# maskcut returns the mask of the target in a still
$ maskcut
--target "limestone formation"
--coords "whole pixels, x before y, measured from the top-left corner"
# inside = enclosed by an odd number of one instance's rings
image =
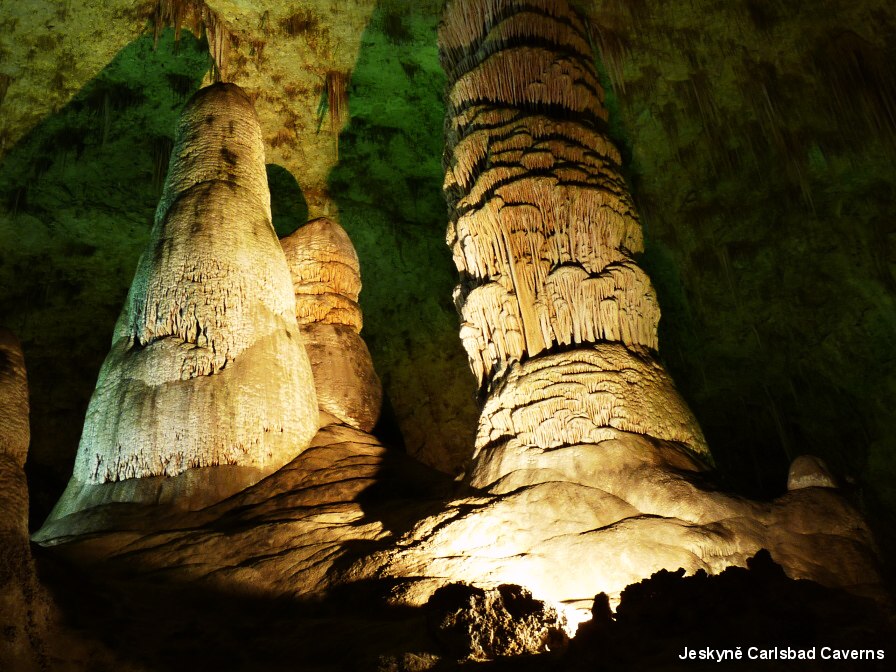
[[[656,357],[659,310],[652,285],[634,257],[643,250],[640,225],[620,171],[620,155],[603,130],[607,115],[582,21],[562,3],[478,0],[448,6],[440,31],[442,61],[449,78],[445,192],[452,212],[447,238],[462,280],[454,295],[462,319],[461,336],[473,370],[488,396],[476,444],[474,486],[490,485],[480,477],[506,452],[553,449],[562,445],[596,442],[614,430],[630,431],[677,443],[698,458],[709,458],[702,433]]]
[[[534,599],[528,591],[519,586],[503,584],[489,591],[462,584],[451,584],[438,590],[427,604],[430,626],[439,642],[458,659],[487,660],[499,657],[526,655],[561,649],[568,641],[564,628],[564,618],[552,607]]]
[[[331,219],[320,218],[307,223],[281,242],[292,276],[296,300],[296,316],[311,363],[324,426],[330,417],[367,432],[374,427],[379,415],[382,399],[382,389],[366,345],[359,334],[363,324],[358,298],[361,290],[360,267],[356,252],[345,230]]]
[[[461,335],[485,400],[467,483],[431,474],[360,429],[372,425],[368,353],[360,340],[358,261],[343,231],[332,222],[316,220],[283,242],[297,305],[283,297],[283,264],[269,294],[225,293],[227,310],[206,320],[207,303],[191,302],[198,282],[156,282],[179,248],[179,211],[195,202],[166,189],[154,242],[116,332],[116,345],[98,389],[84,436],[103,436],[102,407],[119,387],[127,421],[133,370],[155,382],[173,370],[172,386],[207,384],[190,398],[200,403],[226,375],[241,380],[245,356],[275,323],[287,335],[297,329],[281,310],[297,315],[309,342],[323,420],[309,448],[259,482],[199,510],[181,511],[142,500],[112,521],[98,508],[51,520],[35,537],[64,556],[115,579],[149,580],[178,594],[184,585],[237,600],[291,602],[324,623],[333,603],[372,604],[384,622],[417,612],[434,615],[429,625],[456,656],[480,658],[546,650],[589,615],[598,592],[615,602],[626,587],[662,569],[716,574],[767,549],[789,576],[878,595],[880,583],[873,539],[859,513],[833,488],[825,486],[815,462],[795,461],[790,491],[771,502],[756,502],[717,491],[701,472],[710,458],[699,427],[656,357],[658,307],[649,280],[637,264],[642,232],[619,170],[619,155],[604,133],[606,115],[582,23],[565,2],[554,0],[456,0],[448,5],[441,31],[442,58],[449,79],[446,190],[452,214],[448,237],[462,278],[455,297],[462,319]],[[189,469],[174,477],[150,476],[106,485],[154,482],[156,499],[175,494],[222,498],[206,469]],[[194,256],[228,262],[218,240],[196,224]],[[241,194],[228,213],[254,202],[238,182],[255,182],[242,165],[229,168],[227,187]],[[424,628],[417,623],[389,650],[429,664],[429,649],[402,648]],[[161,392],[156,408],[141,408],[149,440],[159,434],[153,423],[171,420]],[[229,419],[223,414],[201,417],[205,431],[222,436]],[[128,359],[159,350],[179,357],[152,359],[140,370]],[[286,385],[270,365],[254,385]],[[255,256],[247,255],[258,278],[275,272]],[[175,152],[172,176],[193,174],[176,164],[196,155]],[[242,155],[239,137],[215,151]],[[200,191],[217,182],[213,171],[194,186]],[[347,640],[376,640],[384,630],[377,629]],[[78,465],[102,466],[95,451]],[[228,313],[247,306],[255,298],[256,314]],[[219,321],[241,329],[218,334]]]
[[[837,488],[837,483],[824,461],[814,455],[801,455],[794,459],[789,469],[787,485],[788,490],[796,490],[804,488],[813,487]]]
[[[28,495],[24,469],[30,440],[28,387],[23,353],[17,338],[7,330],[0,327],[0,534],[12,533],[27,539],[28,525]]]
[[[356,333],[360,332],[363,325],[362,316],[358,300],[361,289],[360,266],[357,254],[346,232],[332,219],[320,218],[309,222],[281,241],[291,274],[296,300],[296,316],[300,325],[319,323],[351,326]]]
[[[168,174],[148,247],[142,255],[124,308],[115,329],[111,351],[103,365],[87,415],[70,486],[54,515],[62,515],[91,501],[172,500],[185,508],[223,497],[276,470],[304,450],[317,428],[317,406],[310,366],[295,319],[295,304],[288,267],[272,226],[261,133],[250,100],[234,85],[215,85],[199,91],[186,106],[179,123]],[[100,492],[90,486],[113,484]]]
[[[47,648],[47,622],[50,610],[50,602],[38,579],[30,549],[28,530],[28,490],[24,469],[30,441],[29,416],[29,395],[23,351],[18,340],[10,331],[0,327],[0,634],[0,669],[30,671],[48,669]]]
[[[792,492],[768,505],[717,492],[698,475],[710,458],[701,430],[656,357],[659,312],[653,290],[635,255],[642,250],[640,226],[619,171],[619,156],[603,132],[602,95],[584,44],[582,24],[564,2],[533,0],[473,0],[449,3],[440,31],[442,61],[448,76],[448,146],[445,188],[452,215],[447,237],[462,279],[454,295],[462,319],[461,336],[485,397],[468,483],[481,490],[416,525],[384,559],[387,577],[421,577],[405,583],[397,602],[422,605],[446,582],[465,581],[485,588],[509,581],[527,587],[538,598],[566,606],[571,623],[585,615],[596,593],[605,592],[615,599],[623,588],[663,568],[718,573],[766,548],[791,576],[865,592],[878,582],[874,545],[865,523],[835,490],[812,488]]]

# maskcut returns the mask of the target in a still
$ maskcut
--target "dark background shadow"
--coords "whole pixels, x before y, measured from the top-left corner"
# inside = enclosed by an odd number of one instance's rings
[[[298,183],[293,175],[284,167],[274,164],[267,164],[266,169],[271,199],[272,222],[278,237],[282,238],[292,233],[308,221],[308,208],[306,200]]]

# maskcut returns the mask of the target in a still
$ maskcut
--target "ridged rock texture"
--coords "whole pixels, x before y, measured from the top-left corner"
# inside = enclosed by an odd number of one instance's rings
[[[461,336],[485,398],[468,483],[482,490],[480,497],[458,501],[412,530],[386,562],[388,575],[435,577],[407,585],[403,600],[421,605],[444,580],[473,581],[485,587],[506,581],[526,586],[538,597],[585,611],[597,591],[617,595],[625,586],[664,568],[717,573],[766,547],[791,576],[869,591],[879,582],[873,541],[862,519],[834,489],[798,489],[769,504],[748,501],[707,488],[700,473],[711,459],[699,427],[657,358],[659,309],[649,280],[636,261],[642,246],[641,228],[619,169],[620,155],[606,137],[606,113],[583,23],[566,3],[553,0],[471,0],[449,3],[440,28],[441,57],[449,80],[445,189],[452,214],[447,238],[462,279],[454,295],[462,319]]]
[[[358,300],[361,289],[360,265],[354,246],[343,228],[332,219],[320,218],[309,222],[281,241],[292,277],[296,301],[296,316],[313,371],[319,407],[322,413],[321,427],[334,419],[364,431],[372,430],[378,419],[382,402],[382,388],[366,344],[360,336],[363,320]]]
[[[70,484],[53,516],[78,508],[77,500],[170,500],[188,508],[228,495],[279,469],[307,447],[319,424],[311,367],[295,319],[295,302],[287,264],[272,225],[261,132],[251,102],[237,86],[220,83],[197,92],[182,113],[150,243],[141,258],[124,308],[116,326],[111,351],[104,363],[90,404]]]
[[[789,575],[879,596],[880,584],[873,542],[864,521],[835,488],[818,486],[822,465],[797,464],[792,489],[773,502],[754,502],[716,491],[703,480],[708,451],[699,429],[656,357],[658,309],[648,279],[635,262],[642,235],[619,171],[619,156],[602,132],[605,111],[581,22],[565,3],[557,0],[468,0],[447,5],[440,40],[450,85],[446,189],[453,214],[449,238],[462,274],[456,297],[463,321],[461,333],[485,401],[467,484],[426,470],[378,441],[321,405],[324,424],[308,448],[272,475],[211,506],[189,512],[149,503],[119,508],[116,520],[83,512],[47,524],[36,539],[104,578],[145,581],[179,596],[188,585],[232,600],[319,599],[309,613],[317,620],[331,608],[368,604],[388,616],[356,638],[339,637],[341,646],[378,640],[392,615],[419,613],[408,606],[439,607],[440,590],[453,583],[474,584],[468,604],[435,622],[452,641],[461,625],[467,654],[475,657],[538,650],[564,621],[570,630],[589,614],[597,592],[617,598],[625,587],[663,569],[718,573],[766,548]],[[320,220],[284,244],[293,274],[287,308],[312,326],[344,329],[358,336],[358,272],[338,227]],[[117,332],[123,339],[154,312],[142,308],[155,284],[137,282]],[[496,645],[476,641],[478,612],[498,631],[521,626]],[[529,593],[535,602],[527,622],[503,615]],[[192,370],[217,366],[217,359],[188,352],[180,360]],[[408,652],[409,640],[426,629],[417,624],[391,650]],[[210,236],[197,241],[196,256],[208,255],[218,242]],[[240,355],[206,379],[213,381],[240,365]],[[264,311],[245,327],[251,335],[269,318]],[[148,322],[158,329],[182,323],[174,317]],[[209,485],[195,481],[191,497],[209,491]],[[188,323],[187,338],[209,337]],[[302,631],[305,640],[316,639],[319,628]],[[356,669],[386,669],[351,660]],[[221,339],[224,353],[241,346]],[[240,155],[239,143],[219,149]],[[265,278],[266,267],[257,263],[252,271]],[[218,416],[202,428],[218,431]],[[158,410],[147,421],[165,418]],[[498,588],[509,583],[526,590]]]
[[[486,486],[483,473],[502,450],[542,451],[579,443],[594,443],[620,429],[678,443],[696,457],[709,458],[699,427],[656,358],[659,309],[651,282],[634,258],[643,250],[641,227],[620,171],[620,153],[605,135],[607,117],[584,22],[561,3],[479,0],[451,5],[440,27],[441,59],[449,80],[445,192],[452,212],[447,238],[462,279],[454,297],[462,319],[461,336],[473,370],[488,397],[476,442],[474,485]]]

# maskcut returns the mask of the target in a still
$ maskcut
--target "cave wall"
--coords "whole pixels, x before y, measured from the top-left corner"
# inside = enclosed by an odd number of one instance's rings
[[[282,236],[319,214],[337,217],[352,238],[361,261],[363,331],[388,398],[379,433],[442,470],[457,472],[470,452],[476,416],[475,386],[457,336],[458,321],[449,296],[457,278],[443,237],[447,215],[441,194],[445,79],[438,65],[435,35],[442,2],[174,2],[49,3],[41,14],[4,4],[0,18],[0,319],[22,339],[31,378],[33,439],[29,464],[34,522],[42,520],[71,470],[87,402],[150,225],[167,163],[177,112],[199,83],[222,76],[243,86],[255,100],[266,141],[275,225]],[[660,324],[661,354],[702,425],[726,485],[750,494],[771,495],[783,489],[788,462],[809,451],[827,459],[884,528],[896,506],[896,439],[892,434],[896,379],[890,345],[896,330],[896,228],[892,214],[896,183],[896,83],[887,66],[896,54],[893,8],[882,0],[783,3],[776,0],[629,2],[579,2],[590,18],[611,108],[611,131],[622,152],[647,239],[643,264],[654,280],[664,317]]]

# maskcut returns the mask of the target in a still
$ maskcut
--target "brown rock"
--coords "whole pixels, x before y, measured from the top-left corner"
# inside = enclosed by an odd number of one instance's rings
[[[455,659],[487,660],[499,657],[540,653],[563,648],[569,640],[563,628],[566,624],[563,616],[550,606],[533,598],[530,592],[519,586],[504,584],[494,589],[486,590],[463,584],[448,584],[434,593],[427,604],[431,626],[438,640]]]
[[[301,325],[301,331],[310,360],[320,409],[333,416],[339,421],[363,431],[371,431],[378,420],[382,402],[382,388],[366,345],[352,327],[346,325],[323,323]]]
[[[332,219],[320,218],[306,224],[281,241],[292,276],[296,300],[297,318],[311,361],[323,425],[332,419],[366,431],[372,430],[378,419],[382,402],[382,388],[366,345],[359,335],[363,324],[361,309],[357,302],[361,289],[360,266],[356,252],[345,230]]]
[[[322,323],[347,325],[360,332],[363,324],[360,308],[357,303],[361,289],[360,266],[356,252],[345,230],[330,218],[320,218],[309,222],[281,241],[292,278],[296,299],[297,319],[300,324]]]
[[[23,353],[17,338],[6,329],[0,328],[0,532],[13,533],[27,540],[28,526],[28,494],[24,470],[30,439],[28,385]]]
[[[788,490],[796,490],[811,487],[838,488],[837,482],[822,459],[812,455],[801,455],[794,459],[789,469],[787,485]]]

